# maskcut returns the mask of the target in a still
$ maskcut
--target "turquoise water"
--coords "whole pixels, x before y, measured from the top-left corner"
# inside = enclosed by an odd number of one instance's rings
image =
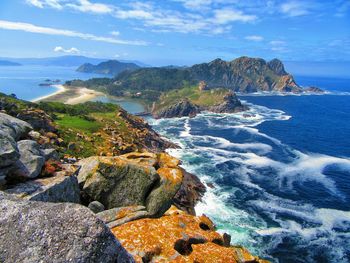
[[[139,103],[132,101],[123,100],[115,98],[108,96],[100,96],[95,98],[91,101],[98,101],[106,103],[110,103],[117,104],[119,105],[130,113],[133,114],[140,113],[145,111],[145,108]]]
[[[63,84],[65,81],[75,79],[88,79],[94,77],[101,77],[101,75],[76,72],[74,68],[69,67],[41,66],[24,66],[8,67],[0,66],[0,92],[7,94],[15,93],[18,98],[26,100],[33,100],[37,98],[51,94],[57,90],[55,87],[47,86],[39,86],[40,83],[45,83],[45,79],[56,80],[61,80],[61,82],[56,84]]]

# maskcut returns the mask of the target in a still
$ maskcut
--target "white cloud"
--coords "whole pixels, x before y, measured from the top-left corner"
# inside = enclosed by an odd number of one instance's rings
[[[119,36],[120,34],[120,32],[118,31],[111,31],[110,34],[114,36]]]
[[[272,40],[274,41],[270,41],[270,44],[275,46],[280,45],[284,45],[287,43],[285,41],[277,40]]]
[[[26,4],[27,3],[36,7],[43,8],[46,6],[57,9],[61,9],[64,7],[60,4],[60,0],[26,0]]]
[[[74,31],[69,30],[38,26],[32,24],[19,22],[15,22],[0,20],[0,29],[12,30],[43,34],[50,35],[57,35],[71,37],[75,37],[83,39],[103,42],[115,44],[132,45],[147,45],[147,42],[135,40],[123,40],[109,37],[97,36],[93,34],[85,33]]]
[[[213,20],[215,23],[222,24],[226,24],[232,22],[238,21],[243,22],[251,22],[257,19],[258,18],[254,15],[248,15],[244,13],[241,11],[233,9],[216,9],[218,10],[214,10],[214,16]]]
[[[90,1],[86,0],[78,0],[76,4],[68,3],[66,6],[77,10],[83,12],[87,12],[99,14],[108,14],[113,12],[113,7],[105,4],[99,3],[91,3]]]
[[[246,36],[245,39],[248,40],[258,42],[263,41],[264,38],[262,36],[254,35],[249,35],[251,36]]]
[[[80,50],[74,47],[67,49],[62,48],[64,47],[58,46],[54,48],[54,52],[59,52],[71,54],[79,54],[80,52]]]
[[[291,1],[293,2],[288,2],[281,5],[281,12],[291,17],[301,16],[304,15],[309,14],[308,5],[302,2]]]

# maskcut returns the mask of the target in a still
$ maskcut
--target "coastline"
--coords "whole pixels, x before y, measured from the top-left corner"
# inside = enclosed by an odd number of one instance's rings
[[[50,94],[39,97],[32,100],[30,101],[33,102],[39,102],[43,100],[49,99],[49,98],[60,94],[66,91],[66,90],[65,86],[60,84],[61,85],[51,85],[57,89],[56,91]]]
[[[96,97],[103,95],[104,95],[104,93],[93,90],[83,87],[77,87],[73,88],[62,85],[55,85],[55,87],[59,89],[58,90],[51,94],[37,98],[37,99],[32,100],[32,102],[49,101],[61,102],[65,104],[72,104],[70,105],[82,103],[89,101],[90,101]]]

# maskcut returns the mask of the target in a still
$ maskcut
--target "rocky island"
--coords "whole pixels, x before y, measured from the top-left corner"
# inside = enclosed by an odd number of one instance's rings
[[[166,148],[178,146],[160,137],[143,119],[127,113],[117,105],[92,102],[74,105],[67,105],[57,102],[30,103],[0,93],[0,236],[0,262],[267,262],[252,255],[244,248],[235,243],[235,237],[216,232],[214,223],[204,215],[195,216],[194,207],[204,194],[206,188],[195,175],[189,173],[180,166],[180,161],[165,152]],[[237,103],[233,94],[229,93],[225,98],[226,103]]]

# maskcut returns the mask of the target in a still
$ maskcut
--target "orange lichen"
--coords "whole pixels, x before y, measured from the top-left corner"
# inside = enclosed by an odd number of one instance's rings
[[[245,249],[233,247],[231,246],[227,247],[223,238],[220,234],[214,231],[214,225],[210,219],[205,216],[197,217],[187,214],[172,207],[163,217],[155,219],[142,219],[134,221],[112,228],[113,233],[127,250],[128,252],[132,254],[137,262],[173,262],[257,262],[263,262],[249,254]]]
[[[180,164],[180,160],[166,153],[160,153],[158,156],[158,161],[159,167],[164,167],[175,168],[179,166]]]
[[[164,167],[158,169],[157,172],[161,178],[165,179],[167,181],[171,182],[172,184],[181,183],[183,178],[183,174],[181,170],[177,168],[170,168]]]

